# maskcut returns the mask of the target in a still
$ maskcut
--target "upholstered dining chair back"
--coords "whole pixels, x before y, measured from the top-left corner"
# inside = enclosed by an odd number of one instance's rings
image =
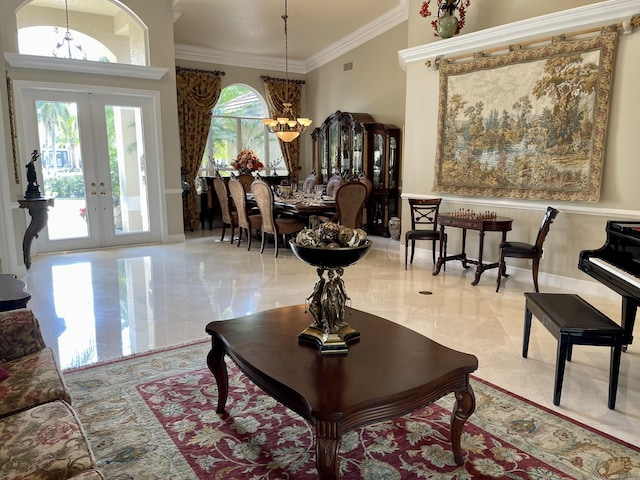
[[[286,237],[301,230],[306,226],[300,221],[293,218],[276,218],[274,211],[274,195],[270,185],[266,183],[263,179],[257,178],[251,185],[253,195],[260,211],[262,220],[261,233],[261,248],[260,252],[263,253],[266,242],[266,234],[274,235],[275,252],[275,256],[278,256],[280,237],[281,236],[284,243]]]
[[[306,178],[303,183],[303,192],[305,192],[309,193],[313,192],[314,187],[318,182],[318,178],[315,172],[311,172]]]
[[[220,204],[223,227],[222,232],[221,241],[224,240],[225,230],[228,225],[231,229],[231,243],[233,243],[235,226],[237,225],[237,214],[232,211],[231,204],[229,200],[229,194],[225,180],[218,176],[214,178],[213,182],[214,188]]]
[[[326,195],[329,197],[334,198],[336,192],[338,188],[346,182],[342,176],[338,174],[336,174],[329,179],[327,183],[326,190]]]
[[[337,189],[335,197],[336,207],[336,221],[341,225],[352,228],[362,228],[362,210],[366,201],[367,193],[365,185],[358,181],[351,182],[346,182]]]
[[[262,218],[259,214],[250,215],[247,209],[246,194],[243,184],[232,174],[229,180],[228,186],[231,197],[236,208],[236,212],[238,221],[239,234],[237,244],[239,248],[242,238],[242,233],[246,231],[248,243],[248,251],[251,248],[252,232],[261,228]]]
[[[442,198],[408,198],[410,208],[411,218],[411,229],[405,232],[405,269],[407,269],[408,263],[408,252],[409,244],[411,244],[411,254],[410,263],[413,263],[415,251],[415,244],[416,240],[424,240],[431,241],[432,245],[432,259],[435,266],[436,246],[436,241],[440,241],[440,233],[437,229],[437,219]],[[443,248],[446,256],[446,237],[445,235]]]
[[[559,212],[556,208],[549,206],[544,215],[538,232],[536,238],[535,243],[531,244],[523,242],[517,242],[509,241],[501,242],[499,246],[500,254],[498,269],[496,293],[499,291],[502,277],[507,277],[505,259],[509,257],[514,258],[528,259],[532,260],[532,275],[535,292],[539,293],[538,277],[539,269],[539,265],[543,255],[543,245],[551,225]]]
[[[358,179],[358,181],[359,181],[364,184],[367,190],[367,201],[371,193],[373,188],[373,184],[371,180],[364,175],[360,175]]]

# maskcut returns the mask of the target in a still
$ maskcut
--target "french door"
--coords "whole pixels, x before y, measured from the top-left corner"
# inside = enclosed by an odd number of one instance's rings
[[[51,252],[75,249],[85,249],[159,241],[161,236],[158,170],[154,125],[153,102],[148,96],[62,91],[43,88],[23,88],[21,92],[24,121],[25,152],[39,151],[40,157],[36,163],[41,191],[46,198],[55,198],[55,205],[49,209],[49,219],[46,227],[39,236],[37,248],[39,252]]]

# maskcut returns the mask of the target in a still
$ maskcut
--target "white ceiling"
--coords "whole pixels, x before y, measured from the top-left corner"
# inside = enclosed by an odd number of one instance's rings
[[[285,0],[173,0],[174,22],[174,42],[176,46],[176,58],[182,59],[277,70],[284,70],[285,42],[284,24]],[[289,68],[291,72],[304,73],[321,65],[371,39],[407,19],[408,0],[287,0],[288,50]],[[109,0],[67,0],[69,10],[110,15],[114,15],[117,10]],[[32,0],[34,5],[65,9],[65,0]]]

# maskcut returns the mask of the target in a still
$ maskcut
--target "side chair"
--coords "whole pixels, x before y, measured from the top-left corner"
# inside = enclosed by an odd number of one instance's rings
[[[224,241],[225,232],[228,225],[231,229],[231,244],[233,244],[235,227],[238,225],[238,218],[236,212],[232,211],[231,204],[229,200],[229,193],[226,182],[222,177],[216,176],[213,181],[214,188],[218,198],[220,206],[223,226],[222,231],[221,241]]]
[[[275,247],[275,258],[278,254],[280,237],[281,236],[284,244],[287,235],[291,235],[300,231],[305,228],[305,224],[297,219],[293,218],[276,218],[274,211],[274,195],[270,185],[260,178],[257,178],[251,185],[253,195],[260,211],[262,220],[261,233],[261,246],[260,253],[263,253],[267,234],[273,235]]]
[[[247,208],[246,196],[246,192],[243,185],[233,173],[230,178],[228,187],[234,204],[236,208],[237,218],[239,232],[237,244],[239,248],[242,238],[243,231],[247,234],[248,246],[247,250],[251,250],[252,232],[256,232],[261,228],[262,222],[262,217],[258,214],[249,215]]]
[[[315,172],[315,170],[313,170],[305,179],[303,183],[303,187],[301,191],[310,193],[313,192],[314,186],[319,183],[318,182],[318,178]]]
[[[254,175],[244,173],[237,176],[237,178],[243,186],[246,193],[250,193],[251,191],[251,185],[255,179]]]
[[[505,258],[509,257],[513,258],[532,259],[532,274],[535,292],[539,293],[538,279],[539,265],[543,255],[543,244],[549,231],[551,225],[559,212],[557,209],[549,206],[544,215],[534,244],[519,242],[511,242],[509,241],[501,242],[499,246],[500,252],[500,256],[498,270],[496,292],[498,292],[501,284],[501,277],[509,277],[506,273],[506,265]]]
[[[365,185],[358,181],[351,181],[343,184],[336,190],[335,199],[337,214],[330,220],[350,228],[362,228],[362,213],[367,197],[367,190]]]
[[[328,180],[326,188],[326,196],[334,198],[335,194],[338,188],[346,182],[342,176],[338,174],[334,175]]]
[[[440,233],[437,227],[437,219],[442,198],[408,198],[411,215],[411,229],[405,233],[405,271],[408,266],[408,255],[409,243],[411,243],[411,255],[409,263],[413,263],[415,248],[415,242],[418,240],[427,240],[432,242],[432,258],[434,266],[436,262],[436,241],[440,241]],[[447,235],[445,234],[442,247],[446,258]]]

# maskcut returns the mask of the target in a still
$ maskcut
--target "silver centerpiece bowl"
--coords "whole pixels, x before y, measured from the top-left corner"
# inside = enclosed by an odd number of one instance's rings
[[[342,276],[345,267],[355,264],[367,255],[372,244],[371,240],[366,240],[364,244],[354,247],[329,248],[325,247],[314,247],[298,245],[294,240],[290,240],[289,244],[295,255],[304,262],[316,267],[319,278],[315,285],[312,294],[305,300],[309,310],[314,318],[314,322],[298,335],[299,340],[317,345],[323,354],[346,354],[348,350],[348,344],[359,340],[360,334],[345,322],[345,305],[350,299],[346,293]]]

